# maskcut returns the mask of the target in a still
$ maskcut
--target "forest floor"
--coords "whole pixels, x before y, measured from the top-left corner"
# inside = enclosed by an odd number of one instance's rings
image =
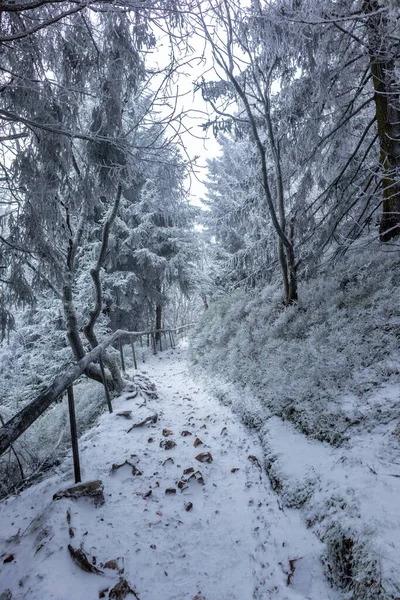
[[[306,526],[298,510],[286,508],[272,489],[264,467],[263,451],[256,431],[247,429],[229,408],[221,405],[191,377],[186,360],[186,349],[181,347],[150,358],[140,370],[133,373],[134,381],[114,403],[114,414],[104,413],[93,428],[79,439],[83,481],[102,480],[105,503],[95,506],[89,498],[52,500],[54,493],[73,485],[72,458],[69,454],[53,476],[0,503],[0,599],[93,600],[100,598],[138,598],[142,600],[337,600],[342,596],[325,581],[321,559],[322,545]],[[128,431],[130,427],[156,413],[159,419]],[[123,411],[132,411],[130,420],[117,415]],[[101,572],[84,572],[94,566]],[[196,457],[207,459],[213,462],[201,462]],[[135,397],[134,388],[142,388]]]

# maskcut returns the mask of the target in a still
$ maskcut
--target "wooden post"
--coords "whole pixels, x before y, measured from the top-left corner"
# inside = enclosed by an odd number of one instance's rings
[[[131,343],[132,352],[133,358],[134,368],[137,369],[137,363],[136,358],[134,344],[132,336],[130,339]]]
[[[75,480],[75,484],[81,482],[80,462],[79,457],[78,440],[76,423],[73,388],[73,385],[70,385],[67,390],[68,400],[69,413],[70,425],[71,439],[73,459]]]
[[[153,349],[153,354],[157,354],[156,343],[156,341],[154,333],[152,333],[151,336],[152,345]]]
[[[170,330],[169,329],[169,333],[170,343],[171,349],[174,349],[175,347],[172,331]]]
[[[113,411],[110,393],[107,384],[103,361],[101,356],[100,354],[99,359],[101,373],[103,381],[108,408],[110,413],[114,412]]]
[[[160,352],[162,352],[162,332],[159,332],[159,338]]]
[[[122,338],[120,336],[119,341],[119,346],[121,362],[122,371],[125,373],[126,369],[125,368],[125,364],[123,350]]]

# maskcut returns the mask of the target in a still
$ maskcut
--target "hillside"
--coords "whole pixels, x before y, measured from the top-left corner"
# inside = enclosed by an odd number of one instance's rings
[[[225,296],[211,305],[201,321],[191,349],[194,364],[205,372],[210,385],[223,404],[230,405],[246,424],[258,430],[262,440],[269,477],[284,506],[299,508],[308,527],[325,543],[324,564],[328,578],[355,599],[398,599],[400,592],[398,556],[400,548],[400,514],[398,500],[400,473],[400,408],[399,399],[400,365],[399,345],[400,317],[399,300],[400,264],[395,253],[383,250],[374,252],[360,247],[354,249],[337,264],[330,261],[316,276],[301,284],[299,302],[287,308],[282,307],[278,290],[272,285],[250,292],[239,291]]]

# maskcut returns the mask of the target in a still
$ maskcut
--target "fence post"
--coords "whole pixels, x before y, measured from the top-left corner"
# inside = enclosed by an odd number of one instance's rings
[[[156,341],[154,333],[151,333],[151,339],[153,351],[153,354],[156,355],[157,353],[156,345]]]
[[[125,373],[126,369],[125,368],[125,364],[123,350],[122,339],[120,336],[119,341],[119,346],[121,362],[122,371]]]
[[[75,483],[81,482],[80,462],[79,457],[78,439],[77,432],[74,401],[73,386],[74,385],[70,385],[67,390],[69,411],[70,427],[72,449],[75,479]]]
[[[99,358],[100,368],[103,381],[104,388],[109,411],[111,414],[113,411],[110,393],[108,388],[107,383],[102,357],[100,354]]]
[[[162,333],[163,332],[159,331],[159,338],[160,352],[162,352]]]
[[[136,358],[134,344],[133,339],[131,336],[130,339],[132,351],[133,358],[134,368],[137,369],[137,363]]]
[[[170,342],[171,349],[174,349],[175,347],[173,339],[173,335],[171,330],[169,330],[169,334]]]

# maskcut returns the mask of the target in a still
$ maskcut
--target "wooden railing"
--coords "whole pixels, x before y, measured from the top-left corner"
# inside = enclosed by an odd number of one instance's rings
[[[111,396],[107,383],[102,357],[103,352],[114,343],[118,341],[120,354],[122,371],[125,371],[125,363],[123,345],[123,338],[128,339],[131,347],[134,368],[137,369],[137,361],[135,347],[135,341],[140,340],[142,344],[145,336],[147,345],[151,346],[155,354],[157,350],[157,344],[162,351],[162,338],[164,338],[164,348],[169,338],[170,347],[175,348],[174,335],[177,335],[194,324],[188,324],[177,328],[134,332],[123,330],[118,330],[87,354],[78,362],[54,379],[51,385],[20,411],[0,428],[0,456],[9,449],[12,445],[45,411],[48,407],[67,391],[70,421],[71,439],[74,463],[75,479],[77,483],[81,481],[78,446],[73,387],[74,382],[83,374],[91,363],[99,361],[108,409],[111,414],[113,410]]]

